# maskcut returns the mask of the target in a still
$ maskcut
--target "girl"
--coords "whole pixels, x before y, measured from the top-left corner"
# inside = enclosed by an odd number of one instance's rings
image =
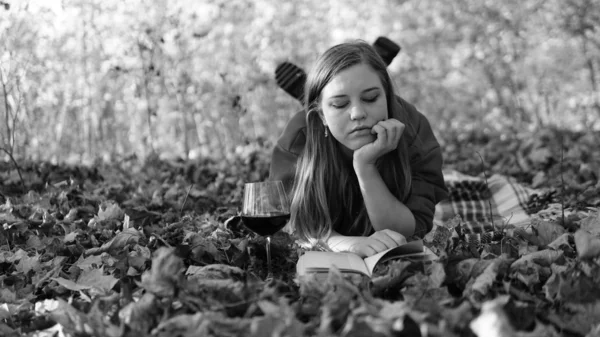
[[[292,199],[290,226],[301,241],[312,246],[319,242],[325,243],[334,251],[350,251],[365,257],[404,243],[411,236],[422,237],[431,230],[435,205],[448,196],[441,170],[442,164],[441,150],[427,119],[410,104],[394,94],[393,84],[383,61],[369,44],[359,41],[334,46],[323,54],[309,73],[305,89],[305,110],[297,113],[287,125],[274,150],[271,163],[270,180],[283,180]]]

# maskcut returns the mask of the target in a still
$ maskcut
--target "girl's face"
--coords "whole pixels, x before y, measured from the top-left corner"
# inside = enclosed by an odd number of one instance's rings
[[[371,128],[380,121],[387,119],[388,115],[386,94],[378,74],[372,68],[365,64],[359,64],[341,71],[322,89],[320,103],[325,125],[329,128],[331,135],[348,150],[352,152],[375,140],[375,135],[371,134]]]

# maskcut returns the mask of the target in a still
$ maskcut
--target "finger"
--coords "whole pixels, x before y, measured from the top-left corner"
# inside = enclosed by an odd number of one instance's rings
[[[380,252],[388,249],[388,247],[383,241],[373,238],[369,238],[368,242],[367,240],[369,246],[373,248],[376,252]]]
[[[397,144],[396,140],[397,136],[397,126],[394,119],[384,121],[380,123],[386,130],[387,138],[387,142],[386,146],[391,149],[391,148],[395,148]]]
[[[398,245],[395,240],[384,232],[377,232],[372,235],[373,238],[378,240],[384,244],[385,244],[388,249],[391,248],[398,246]]]
[[[388,229],[380,231],[379,232],[387,236],[397,244],[395,245],[401,245],[407,243],[405,236],[395,231]]]
[[[372,127],[371,133],[376,135],[377,139],[375,140],[381,143],[379,144],[387,144],[388,139],[387,134],[387,130],[380,124],[382,123],[379,123]]]
[[[374,248],[369,245],[365,243],[358,245],[351,251],[354,253],[364,258],[373,255],[377,253],[377,252]]]
[[[403,133],[405,128],[405,124],[398,120],[393,118],[385,121],[386,123],[386,128],[389,127],[388,135],[390,143],[394,148],[396,147]]]
[[[399,121],[397,121],[396,126],[396,135],[397,139],[395,139],[395,144],[397,144],[400,140],[400,139],[404,132],[406,126],[405,125],[405,124]]]

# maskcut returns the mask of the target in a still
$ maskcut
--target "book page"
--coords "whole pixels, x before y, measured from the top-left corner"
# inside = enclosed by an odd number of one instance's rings
[[[386,261],[404,256],[419,254],[423,254],[423,244],[422,240],[416,240],[400,246],[386,250],[371,256],[364,259],[365,264],[368,270],[370,276],[378,263]]]
[[[299,259],[297,265],[297,274],[302,275],[317,272],[326,272],[335,265],[341,272],[357,272],[369,276],[371,276],[362,258],[355,254],[351,253],[321,252],[322,251],[306,251]]]

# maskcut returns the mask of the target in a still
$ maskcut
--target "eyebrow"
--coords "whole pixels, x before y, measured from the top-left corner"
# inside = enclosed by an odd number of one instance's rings
[[[380,88],[378,87],[372,87],[362,91],[362,93],[367,93],[376,90],[380,90]],[[329,99],[342,98],[348,96],[344,94],[342,94],[338,95],[330,96]]]

